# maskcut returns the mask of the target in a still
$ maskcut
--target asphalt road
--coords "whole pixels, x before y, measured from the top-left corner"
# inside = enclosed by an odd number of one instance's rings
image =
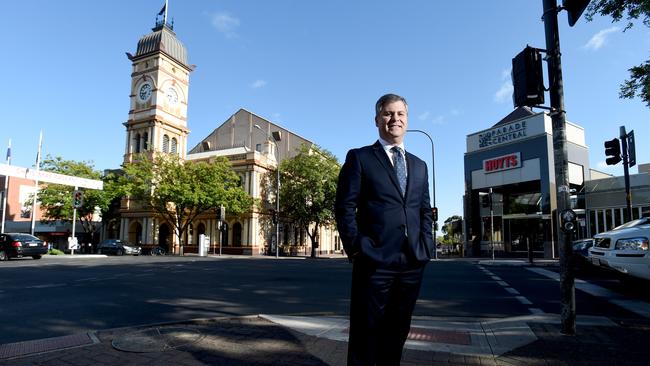
[[[264,258],[186,257],[128,257],[78,258],[46,256],[42,260],[23,259],[0,263],[0,344],[71,334],[86,331],[198,318],[266,314],[305,315],[312,314],[347,315],[351,266],[345,259]],[[521,267],[487,267],[465,260],[441,260],[428,264],[415,316],[500,318],[542,312],[559,313],[559,283],[551,277],[553,267],[540,273]],[[643,315],[615,305],[607,298],[576,291],[578,313],[626,319],[645,319]],[[620,296],[647,304],[646,300],[624,293]]]

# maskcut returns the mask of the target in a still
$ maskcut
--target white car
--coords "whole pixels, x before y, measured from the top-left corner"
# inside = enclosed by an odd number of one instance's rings
[[[594,236],[594,243],[593,247],[589,249],[589,259],[592,264],[613,269],[630,276],[647,280],[650,280],[650,252],[649,248],[650,230],[650,224],[644,219],[629,222],[610,231],[601,233]]]

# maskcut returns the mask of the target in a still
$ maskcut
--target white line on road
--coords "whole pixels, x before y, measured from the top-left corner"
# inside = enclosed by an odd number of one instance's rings
[[[509,287],[509,284],[507,282],[503,281],[497,281],[498,284],[504,287]]]
[[[27,286],[23,288],[30,289],[38,289],[49,288],[66,286],[66,284],[61,283],[59,284],[43,284],[41,285]]]
[[[576,288],[593,296],[598,297],[605,298],[609,301],[627,310],[647,318],[650,318],[650,304],[644,301],[627,299],[623,295],[597,285],[589,283],[583,280],[575,279],[575,286]],[[527,268],[528,270],[552,279],[558,281],[560,280],[559,274],[551,271],[540,268]]]
[[[514,295],[519,295],[520,293],[515,289],[511,287],[505,287],[505,290],[510,293]]]
[[[515,298],[523,304],[526,305],[532,305],[532,302],[527,299],[526,297],[522,296],[516,296]]]
[[[496,276],[492,275],[494,276],[491,276],[492,279],[496,281],[502,281],[502,279],[500,277]]]
[[[538,315],[545,314],[545,313],[542,309],[536,308],[529,308],[529,310],[531,313],[532,314]]]

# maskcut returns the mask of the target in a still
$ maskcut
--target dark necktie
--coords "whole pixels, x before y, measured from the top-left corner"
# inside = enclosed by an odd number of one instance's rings
[[[406,173],[406,168],[404,158],[401,151],[403,150],[396,146],[391,148],[392,153],[395,172],[397,176],[401,191],[403,196],[405,194],[407,180]]]

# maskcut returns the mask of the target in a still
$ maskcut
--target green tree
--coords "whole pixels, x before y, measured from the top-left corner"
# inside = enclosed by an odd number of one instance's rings
[[[151,159],[142,156],[137,158],[134,163],[128,163],[124,165],[124,174],[120,179],[121,184],[128,196],[158,214],[173,227],[182,255],[184,244],[182,238],[197,216],[223,205],[229,214],[239,215],[252,209],[253,200],[241,186],[239,177],[231,168],[229,161],[224,157],[219,157],[210,162],[200,162],[184,161],[173,155],[166,155],[160,154]]]
[[[280,166],[281,178],[281,185],[280,200],[283,216],[289,218],[306,232],[311,240],[312,246],[311,256],[315,258],[318,239],[317,235],[320,227],[329,227],[334,224],[334,206],[338,176],[340,166],[336,158],[331,152],[314,145],[310,148],[304,145],[295,157],[283,161]]]
[[[625,17],[628,22],[624,31],[630,28],[634,25],[634,21],[640,18],[645,26],[650,27],[650,0],[592,0],[586,12],[586,18],[591,21],[596,13],[605,16],[612,16],[613,22],[617,22]],[[650,108],[650,60],[647,60],[640,65],[629,68],[630,78],[621,84],[619,94],[620,98],[626,98],[630,99],[636,96],[640,98]]]
[[[452,216],[447,218],[444,222],[441,230],[447,240],[453,242],[460,233],[457,227],[458,225],[457,223],[462,221],[462,217],[457,215]]]
[[[97,213],[103,218],[107,211],[112,200],[119,196],[119,189],[115,186],[113,176],[103,176],[100,171],[95,170],[91,162],[65,160],[60,157],[51,157],[49,154],[41,164],[41,170],[77,177],[104,181],[104,190],[83,189],[83,205],[77,209],[77,218],[85,233],[92,234],[98,231],[100,227],[99,221],[93,220],[93,215]],[[38,197],[41,207],[44,211],[44,221],[52,223],[57,222],[71,222],[73,217],[73,197],[74,187],[65,185],[47,183],[39,190]]]

